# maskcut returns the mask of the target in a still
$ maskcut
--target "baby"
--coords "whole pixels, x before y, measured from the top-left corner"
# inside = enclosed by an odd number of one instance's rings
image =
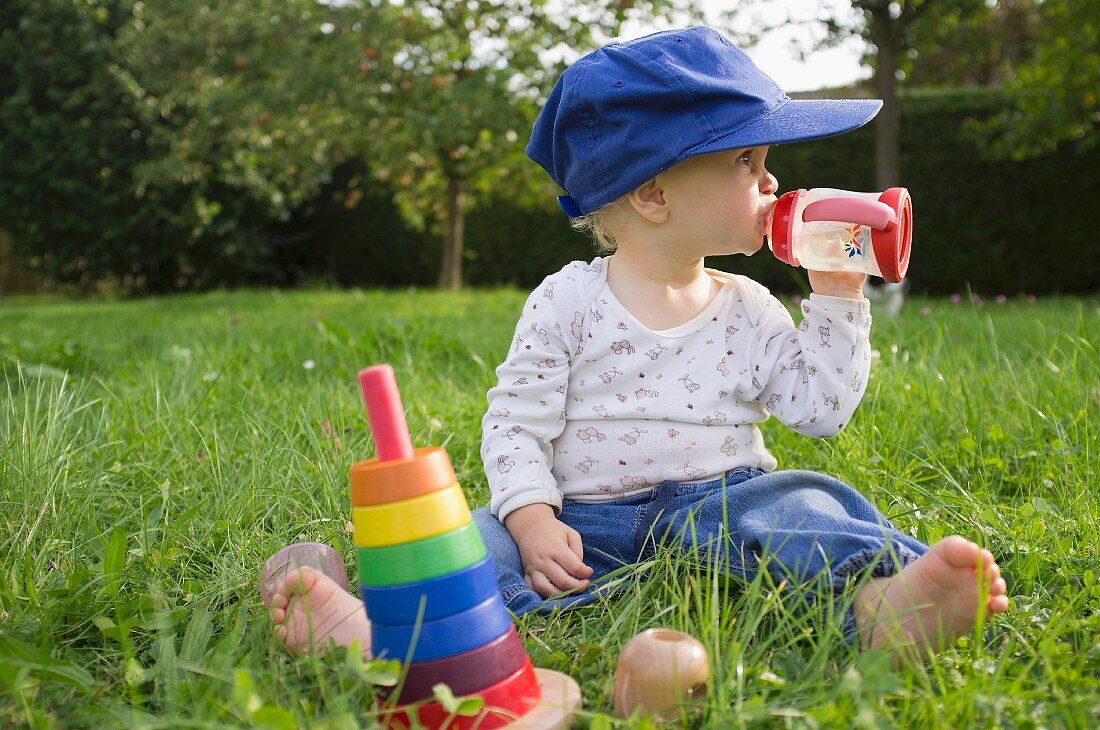
[[[484,417],[482,452],[492,496],[489,508],[474,511],[475,520],[495,562],[503,601],[515,615],[596,601],[601,577],[644,559],[660,544],[699,554],[728,573],[749,578],[761,568],[796,584],[809,584],[847,606],[844,633],[863,647],[891,649],[899,660],[942,646],[974,627],[977,616],[1007,610],[1006,585],[991,554],[963,537],[949,537],[930,547],[898,531],[858,492],[830,476],[806,471],[779,471],[757,425],[772,416],[805,436],[832,437],[847,424],[865,391],[870,363],[870,316],[862,274],[809,271],[813,294],[803,304],[799,326],[767,290],[750,279],[704,268],[705,256],[757,253],[763,243],[779,183],[766,169],[768,146],[836,135],[868,123],[882,105],[877,101],[793,101],[722,35],[708,28],[689,28],[610,45],[578,60],[560,77],[536,123],[526,151],[565,192],[558,200],[576,227],[592,231],[606,256],[570,264],[546,279],[528,298]],[[369,643],[369,628],[359,602],[314,569],[290,574],[272,603],[272,616],[290,647],[304,649],[319,638]]]

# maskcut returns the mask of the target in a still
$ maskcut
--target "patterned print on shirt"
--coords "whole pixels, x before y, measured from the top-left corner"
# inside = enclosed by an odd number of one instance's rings
[[[667,351],[669,348],[659,344],[651,349],[646,351],[646,355],[652,360],[657,360],[660,355],[663,351]]]
[[[690,465],[689,462],[686,462],[677,468],[678,471],[684,471],[689,480],[694,480],[702,478],[706,475],[705,471],[696,467]]]
[[[685,387],[690,394],[698,391],[702,388],[697,382],[692,381],[689,374],[685,374],[685,375],[677,379],[679,382],[683,382]]]
[[[545,346],[549,346],[550,342],[548,335],[545,329],[539,327],[537,323],[532,323],[531,328],[535,333],[540,342]]]
[[[600,432],[596,429],[592,427],[577,430],[577,438],[586,444],[590,444],[594,439],[597,443],[606,440],[606,435]]]

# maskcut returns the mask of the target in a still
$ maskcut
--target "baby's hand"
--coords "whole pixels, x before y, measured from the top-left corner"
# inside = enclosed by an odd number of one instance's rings
[[[562,592],[587,587],[593,569],[583,563],[583,548],[581,538],[578,532],[557,519],[548,505],[538,505],[549,509],[549,514],[539,513],[536,519],[527,520],[517,513],[528,508],[522,508],[508,517],[507,525],[518,547],[525,572],[525,583],[544,598]],[[519,519],[513,521],[513,514]]]
[[[820,295],[860,300],[864,298],[863,287],[866,280],[866,275],[858,272],[826,272],[810,270],[808,274],[810,284],[814,292]]]

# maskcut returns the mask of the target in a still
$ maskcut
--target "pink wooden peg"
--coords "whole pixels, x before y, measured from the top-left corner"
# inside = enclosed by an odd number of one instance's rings
[[[389,364],[370,366],[360,371],[358,377],[367,411],[378,460],[409,459],[413,458],[413,448],[402,406],[394,372]]]

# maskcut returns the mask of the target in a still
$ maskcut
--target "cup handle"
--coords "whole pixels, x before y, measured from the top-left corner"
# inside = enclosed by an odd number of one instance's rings
[[[830,221],[854,223],[864,225],[887,232],[892,231],[896,225],[896,215],[893,209],[882,202],[858,198],[828,198],[807,205],[802,216],[804,222]]]

